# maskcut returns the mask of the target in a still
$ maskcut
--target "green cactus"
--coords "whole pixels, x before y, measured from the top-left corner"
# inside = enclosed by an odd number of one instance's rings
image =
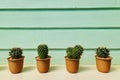
[[[98,47],[96,50],[96,52],[97,56],[103,58],[107,58],[110,54],[109,55],[109,50],[105,47]]]
[[[9,53],[9,56],[12,56],[10,57],[14,59],[21,58],[22,57],[22,53],[23,53],[21,48],[12,48]]]
[[[81,56],[83,52],[83,47],[79,45],[77,45],[73,48],[71,47],[67,48],[67,52],[66,50],[67,54],[67,57],[71,59],[79,59]]]
[[[66,51],[67,55],[68,58],[72,59],[72,54],[73,48],[72,47],[68,47]]]
[[[79,59],[83,52],[83,47],[79,45],[76,45],[73,49],[73,58],[75,59]]]
[[[38,56],[42,59],[44,59],[48,57],[48,46],[45,44],[40,44],[37,49],[38,53]]]

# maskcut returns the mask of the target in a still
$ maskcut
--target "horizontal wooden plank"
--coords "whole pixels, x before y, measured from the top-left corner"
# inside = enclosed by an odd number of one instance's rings
[[[120,30],[53,30],[55,31],[44,30],[38,31],[40,30],[34,31],[36,30],[1,30],[0,33],[0,45],[1,43],[0,48],[2,49],[6,48],[10,49],[10,48],[18,46],[19,47],[24,48],[22,49],[31,48],[29,49],[33,48],[37,48],[38,45],[42,43],[44,43],[48,44],[49,48],[64,48],[62,49],[69,47],[69,46],[73,46],[77,44],[83,45],[84,48],[96,48],[100,46],[105,46],[111,48],[120,48],[120,47],[119,43],[120,39],[118,36],[119,33],[120,35]]]
[[[51,0],[53,1],[47,0],[41,0],[43,1],[39,0],[32,0],[28,1],[24,0],[11,0],[13,1],[7,0],[0,0],[0,7],[3,8],[73,8],[88,7],[113,7],[120,6],[119,4],[119,0],[111,0],[107,1],[103,0],[96,0],[98,1],[94,0],[89,0],[91,1],[87,0],[83,0],[85,1],[81,0]]]
[[[118,27],[120,26],[119,22],[120,20],[119,16],[120,18],[120,11],[116,10],[112,11],[66,11],[68,12],[64,11],[34,11],[36,12],[31,11],[27,12],[28,11],[20,12],[14,12],[8,11],[4,12],[4,11],[2,12],[1,10],[0,15],[0,27],[61,27],[59,26],[66,27]]]

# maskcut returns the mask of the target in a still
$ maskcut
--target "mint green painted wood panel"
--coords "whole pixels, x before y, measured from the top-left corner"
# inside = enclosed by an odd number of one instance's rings
[[[120,0],[117,0],[117,6],[120,6]]]
[[[48,8],[48,10],[24,11],[15,10],[13,11],[0,11],[0,28],[3,27],[7,27],[5,28],[12,27],[17,27],[15,28],[22,27],[28,28],[31,27],[36,27],[40,28],[45,27],[45,28],[58,27],[68,27],[66,28],[72,27],[70,28],[79,27],[112,27],[112,28],[116,27],[120,27],[120,22],[119,24],[120,18],[120,11],[119,9],[115,10],[114,9],[104,10],[105,7],[110,8],[119,8],[120,6],[120,0],[90,0],[51,0],[53,1],[47,0],[32,0],[28,1],[24,0],[11,0],[13,1],[7,0],[0,0],[0,9],[4,9],[11,8],[9,9],[16,8],[16,9],[20,8],[24,9],[25,8],[34,8],[32,9],[38,8],[42,9],[43,8]],[[120,29],[106,29],[108,30],[100,29],[83,29],[75,30],[69,29],[61,30],[63,29],[57,30],[34,30],[30,29],[32,30],[0,30],[0,49],[8,49],[13,47],[30,48],[37,48],[38,44],[42,43],[46,43],[49,47],[50,48],[66,48],[70,46],[74,46],[76,44],[80,44],[85,48],[96,48],[99,46],[106,46],[109,48],[120,48],[120,39],[118,35],[120,34]],[[64,65],[64,57],[66,54],[65,50],[50,50],[49,52],[52,57],[52,61],[50,62],[54,65],[55,64],[60,64]],[[80,64],[87,64],[87,65],[91,64],[95,64],[95,60],[94,56],[95,54],[95,50],[91,51],[84,51]],[[35,56],[37,56],[37,52],[32,50],[30,51],[24,51],[25,59],[25,64],[35,64]],[[119,61],[119,55],[120,51],[114,50],[113,49],[110,53],[113,58],[112,64],[120,64]],[[62,8],[75,8],[73,9],[80,8],[103,8],[103,9],[99,10],[49,10],[49,8],[57,8],[55,9]],[[8,51],[0,51],[0,56],[1,64],[7,64]]]
[[[40,43],[44,43],[49,44],[47,45],[51,48],[66,48],[70,46],[72,46],[76,44],[80,44],[84,46],[82,47],[89,48],[95,48],[99,46],[106,46],[110,48],[119,48],[120,46],[120,39],[118,35],[120,34],[120,30],[39,30],[41,31],[37,30],[27,30],[29,31],[25,30],[0,30],[0,48],[9,48],[19,46],[23,48],[36,48]]]
[[[113,7],[120,6],[118,2],[120,1],[118,0],[51,0],[53,1],[49,0],[11,0],[13,1],[9,0],[0,0],[0,7],[3,8],[22,8],[20,7],[25,8],[39,8],[37,7],[42,8],[69,8],[84,7]]]
[[[0,15],[0,27],[112,27],[110,26],[115,27],[119,27],[120,25],[119,20],[120,22],[120,12],[119,10],[115,10],[111,11],[107,10],[109,11],[34,11],[36,12],[31,11],[27,11],[19,12],[16,11],[12,12],[8,11],[2,12],[1,10]]]

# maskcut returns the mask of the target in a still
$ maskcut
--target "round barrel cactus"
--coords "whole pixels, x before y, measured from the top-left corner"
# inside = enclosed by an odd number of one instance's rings
[[[9,53],[9,56],[11,56],[11,58],[18,58],[22,57],[22,53],[23,53],[21,48],[12,48]]]
[[[38,53],[38,56],[42,59],[44,59],[48,57],[48,46],[45,44],[40,44],[37,49]]]
[[[68,47],[66,51],[67,55],[68,58],[72,59],[72,54],[73,48],[72,47]]]
[[[109,49],[108,49],[105,47],[98,47],[96,50],[96,52],[97,56],[103,58],[107,58],[109,55]]]

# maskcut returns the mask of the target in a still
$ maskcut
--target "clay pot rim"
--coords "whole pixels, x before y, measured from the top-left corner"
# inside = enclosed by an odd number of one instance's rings
[[[66,56],[65,55],[65,59],[68,60],[76,61],[80,60],[80,58],[78,59],[71,59]]]
[[[19,58],[14,58],[16,59],[9,57],[6,59],[9,61],[17,61],[22,60],[26,57],[24,56],[23,56]]]
[[[38,60],[48,60],[52,57],[50,56],[48,56],[48,57],[44,59],[40,59],[39,56],[36,56],[35,59]]]
[[[98,57],[96,54],[95,58],[97,59],[104,60],[112,60],[112,57],[110,56],[106,57],[108,58],[104,58]]]

